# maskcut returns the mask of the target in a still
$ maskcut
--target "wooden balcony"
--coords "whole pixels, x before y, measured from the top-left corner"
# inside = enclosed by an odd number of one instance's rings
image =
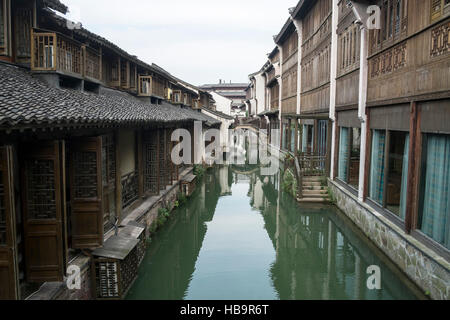
[[[32,54],[31,63],[31,69],[34,71],[51,71],[78,77],[85,77],[90,79],[99,81],[101,78],[101,56],[99,52],[74,40],[57,33],[51,32],[44,32],[33,29],[31,47]]]

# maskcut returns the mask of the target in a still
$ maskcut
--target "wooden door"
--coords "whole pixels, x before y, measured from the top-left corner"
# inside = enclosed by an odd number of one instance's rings
[[[22,187],[23,213],[25,245],[25,261],[27,280],[33,282],[62,281],[64,272],[63,261],[63,247],[64,243],[62,233],[62,189],[61,169],[64,164],[60,160],[60,141],[48,141],[25,145],[22,151],[23,156]]]
[[[12,173],[12,152],[11,147],[0,147],[0,285],[0,300],[10,300],[18,298],[18,290],[16,254],[16,246],[15,241],[16,237],[15,226],[14,193]]]
[[[102,200],[103,196],[102,179],[102,138],[100,137],[78,139],[71,144],[70,151],[70,179],[72,235],[72,248],[77,249],[95,248],[103,245],[103,205]]]

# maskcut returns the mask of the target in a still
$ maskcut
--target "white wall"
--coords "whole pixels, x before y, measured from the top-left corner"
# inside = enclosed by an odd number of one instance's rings
[[[231,108],[232,100],[224,97],[214,92],[210,92],[213,98],[216,102],[215,104],[216,106],[216,110],[228,115],[231,115]]]
[[[254,114],[256,115],[264,111],[265,101],[265,78],[262,73],[255,75],[256,83],[256,94],[255,96],[257,100],[257,109],[255,105],[255,112]]]

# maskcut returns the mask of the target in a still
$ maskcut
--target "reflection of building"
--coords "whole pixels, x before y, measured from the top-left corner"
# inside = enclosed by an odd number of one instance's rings
[[[274,285],[279,295],[282,300],[325,299],[394,299],[415,298],[405,283],[400,280],[397,274],[381,260],[382,258],[369,247],[362,234],[358,235],[348,222],[343,220],[337,210],[330,206],[324,206],[299,207],[292,198],[276,191],[272,184],[264,184],[263,206],[261,212],[265,222],[265,227],[277,253],[275,262],[271,270]],[[380,265],[382,277],[382,290],[369,290],[366,285],[367,277],[366,270],[369,265]]]
[[[231,181],[227,167],[217,168],[206,171],[204,181],[198,181],[199,186],[187,203],[176,211],[176,222],[170,226],[171,241],[162,241],[160,245],[151,247],[143,263],[146,272],[140,274],[139,279],[130,290],[128,299],[148,299],[179,300],[183,299],[192,277],[195,267],[207,230],[206,222],[212,221],[219,198],[231,188]],[[165,276],[154,276],[163,274]]]

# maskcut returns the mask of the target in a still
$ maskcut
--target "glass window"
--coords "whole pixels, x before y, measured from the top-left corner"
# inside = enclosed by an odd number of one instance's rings
[[[407,179],[408,173],[409,134],[407,132],[393,131],[388,131],[389,137],[389,143],[387,140],[386,131],[382,130],[373,130],[370,178],[370,187],[369,197],[374,201],[402,219],[405,220],[406,206]],[[388,153],[386,156],[386,145],[388,143]]]
[[[390,132],[388,172],[386,200],[386,206],[389,211],[404,219],[404,213],[405,206],[402,205],[402,211],[400,215],[400,210],[402,194],[402,188],[406,190],[407,186],[406,184],[408,169],[409,134],[405,132],[399,132],[393,131]],[[404,199],[406,196],[406,191],[403,195]],[[402,201],[404,205],[405,201]]]
[[[350,139],[349,135],[350,129],[346,127],[341,127],[340,130],[339,147],[338,170],[338,178],[344,182],[348,182],[349,157],[349,153],[350,149],[349,145]]]
[[[361,128],[351,128],[351,134],[350,145],[351,151],[350,155],[349,176],[348,182],[352,187],[358,188],[359,184],[359,177],[360,159],[361,137]]]
[[[427,134],[423,136],[422,161],[421,167],[422,173],[420,183],[421,184],[418,228],[429,237],[448,248],[450,248],[450,135]]]
[[[358,188],[359,182],[360,151],[361,135],[361,128],[351,128],[341,127],[340,132],[339,148],[338,173],[338,178],[356,188]]]
[[[370,186],[369,197],[374,201],[381,205],[383,204],[384,182],[384,176],[385,152],[386,134],[384,130],[373,130],[371,158],[370,181]]]

